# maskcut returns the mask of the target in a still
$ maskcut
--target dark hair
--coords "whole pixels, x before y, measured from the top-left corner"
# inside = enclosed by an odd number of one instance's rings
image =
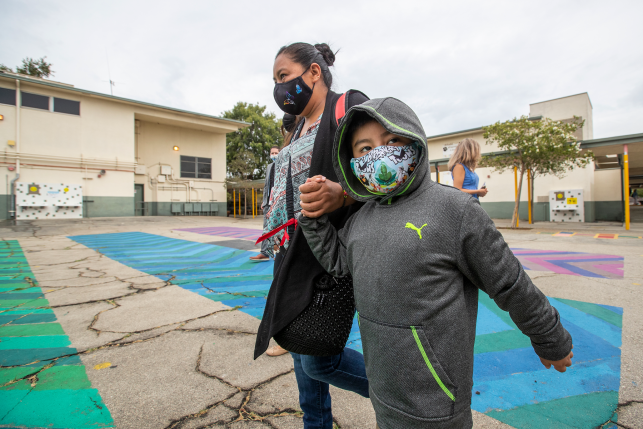
[[[270,150],[275,149],[279,149],[277,150],[281,149],[278,147],[280,146],[274,145],[270,148]]]
[[[280,48],[275,58],[282,54],[286,55],[295,62],[303,66],[306,71],[315,62],[320,66],[324,83],[327,88],[331,89],[333,79],[329,67],[334,65],[335,59],[335,53],[333,53],[328,44],[324,43],[312,45],[307,43],[297,42]]]
[[[349,144],[350,147],[352,147],[353,134],[360,128],[365,125],[371,122],[378,122],[374,118],[367,113],[362,111],[358,111],[353,113],[350,119],[350,122],[346,130],[346,140]]]
[[[282,122],[284,129],[288,132],[289,132],[293,131],[296,125],[297,119],[298,118],[294,115],[286,113],[283,117]]]

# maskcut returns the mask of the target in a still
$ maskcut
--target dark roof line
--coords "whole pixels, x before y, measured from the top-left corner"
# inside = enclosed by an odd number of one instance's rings
[[[436,138],[444,137],[446,136],[460,134],[467,133],[480,130],[484,127],[480,125],[480,127],[469,129],[458,131],[441,134],[427,137],[427,141]],[[530,117],[527,119],[535,121],[543,118],[543,116],[535,116],[534,117]]]
[[[115,96],[77,88],[63,84],[57,84],[50,82],[28,78],[15,74],[9,74],[0,72],[0,76],[9,79],[23,81],[39,85],[47,86],[88,95],[110,99],[116,101],[136,104],[149,107],[172,111],[178,113],[194,115],[201,117],[246,125],[250,125],[250,123],[237,120],[224,118],[217,116],[204,114],[166,106],[135,100]]]

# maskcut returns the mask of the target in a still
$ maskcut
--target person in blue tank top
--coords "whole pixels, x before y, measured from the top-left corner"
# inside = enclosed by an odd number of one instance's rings
[[[481,156],[479,143],[475,140],[470,138],[466,138],[459,142],[457,147],[449,162],[448,167],[452,173],[454,186],[466,193],[471,194],[474,198],[484,197],[489,192],[485,185],[479,189],[479,178],[475,171],[477,164]]]

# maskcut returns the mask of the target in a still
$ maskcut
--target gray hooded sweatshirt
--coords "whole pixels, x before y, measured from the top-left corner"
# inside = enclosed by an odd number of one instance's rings
[[[477,199],[457,189],[441,185],[430,179],[425,133],[415,113],[399,100],[388,98],[372,100],[351,108],[338,128],[334,143],[334,166],[342,186],[351,197],[367,203],[337,232],[324,215],[316,220],[300,216],[299,223],[314,254],[328,273],[338,277],[352,274],[371,399],[380,429],[439,428],[472,428],[471,402],[474,348],[479,289],[488,294],[500,308],[508,312],[521,331],[528,336],[537,355],[550,360],[560,360],[571,352],[572,339],[561,323],[559,314],[530,280]],[[422,149],[418,165],[404,184],[387,195],[375,195],[365,188],[350,169],[351,143],[342,139],[353,115],[357,111],[366,112],[390,132],[420,142]]]

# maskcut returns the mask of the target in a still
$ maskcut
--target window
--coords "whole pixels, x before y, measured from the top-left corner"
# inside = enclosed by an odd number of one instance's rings
[[[211,179],[211,158],[203,158],[187,156],[181,156],[181,178],[190,178]]]
[[[80,102],[78,101],[69,100],[61,98],[54,97],[54,104],[53,108],[54,112],[76,115],[80,115]]]
[[[16,105],[16,90],[12,89],[4,88],[0,88],[0,104]]]
[[[49,97],[37,94],[30,93],[21,91],[21,107],[27,107],[45,110],[49,110]]]

